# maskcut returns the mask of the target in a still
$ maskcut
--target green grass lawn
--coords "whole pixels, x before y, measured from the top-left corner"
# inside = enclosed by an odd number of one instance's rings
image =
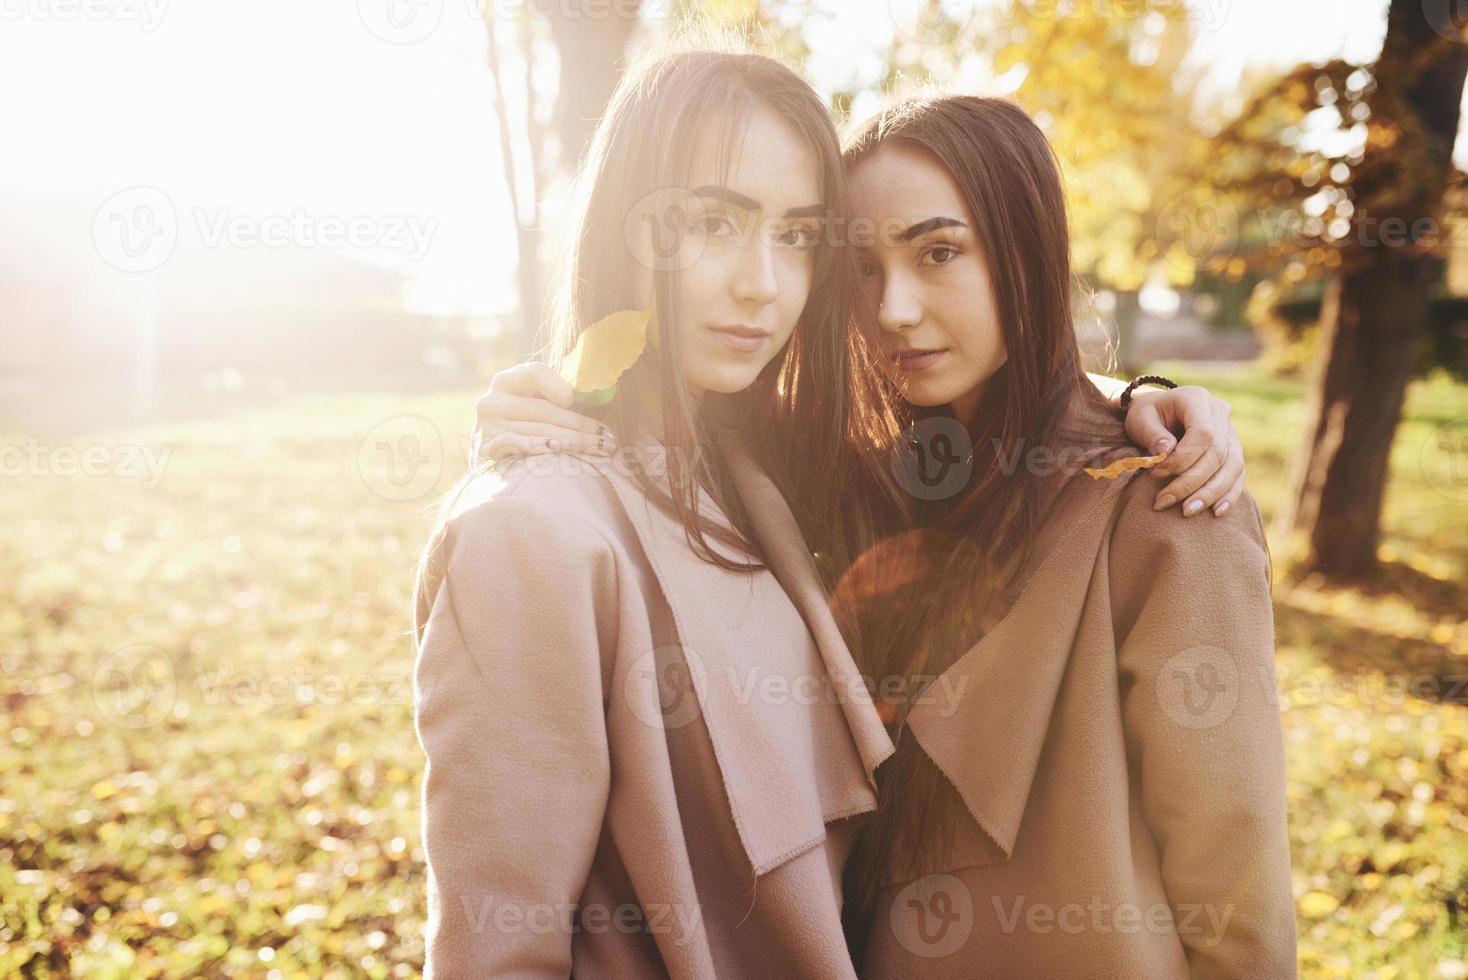
[[[416,553],[431,523],[433,495],[461,471],[473,395],[312,399],[208,421],[50,436],[0,421],[0,445],[34,446],[26,473],[0,475],[0,810],[0,975],[378,977],[415,975],[421,967],[424,883],[417,805],[422,756],[412,729],[409,593]],[[1464,977],[1468,878],[1468,705],[1445,703],[1454,679],[1468,676],[1464,581],[1468,566],[1468,488],[1457,486],[1435,429],[1468,416],[1468,387],[1436,382],[1415,387],[1396,444],[1383,550],[1389,562],[1385,588],[1338,590],[1279,576],[1276,605],[1283,718],[1287,736],[1302,974],[1325,977]],[[1300,426],[1300,386],[1293,382],[1223,377],[1205,381],[1231,400],[1249,452],[1250,484],[1268,515],[1275,509]],[[63,446],[92,452],[93,475],[71,475]],[[136,448],[168,453],[158,480],[144,472]]]

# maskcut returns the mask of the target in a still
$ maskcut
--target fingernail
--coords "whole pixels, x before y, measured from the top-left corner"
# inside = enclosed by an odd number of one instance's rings
[[[1191,500],[1184,507],[1184,516],[1189,517],[1193,516],[1200,512],[1204,506],[1203,500]]]
[[[545,449],[553,451],[555,447],[552,438],[546,437],[544,440]]]
[[[1165,510],[1177,502],[1177,498],[1169,493],[1165,493],[1157,498],[1157,502],[1152,505],[1152,510]]]
[[[1153,454],[1160,454],[1170,451],[1173,446],[1173,440],[1166,438],[1158,439],[1153,448]]]
[[[609,453],[609,440],[606,435],[598,436],[597,444],[597,448],[600,453],[605,454]]]
[[[1222,501],[1214,507],[1215,516],[1221,517],[1227,512],[1230,507],[1230,501]]]
[[[611,438],[612,434],[609,428],[604,424],[598,424],[598,434],[600,438],[607,439]]]

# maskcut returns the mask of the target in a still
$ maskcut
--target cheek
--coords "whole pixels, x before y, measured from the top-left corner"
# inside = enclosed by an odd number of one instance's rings
[[[995,363],[1002,363],[1007,357],[1006,346],[997,310],[991,300],[980,305],[981,314],[977,342],[978,350]]]

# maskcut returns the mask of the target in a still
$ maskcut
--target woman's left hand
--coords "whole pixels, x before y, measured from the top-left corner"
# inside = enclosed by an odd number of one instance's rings
[[[1165,510],[1181,501],[1184,517],[1191,517],[1210,507],[1216,516],[1222,516],[1243,491],[1245,484],[1244,454],[1238,434],[1231,422],[1231,406],[1199,386],[1183,386],[1170,390],[1134,390],[1124,425],[1130,440],[1154,453],[1169,452],[1168,458],[1151,471],[1159,478],[1170,478],[1155,499],[1154,510]],[[1180,443],[1173,433],[1182,433]]]

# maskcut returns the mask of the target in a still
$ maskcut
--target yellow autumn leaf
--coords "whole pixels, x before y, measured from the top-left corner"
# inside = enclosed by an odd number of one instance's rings
[[[651,310],[625,310],[608,315],[585,329],[561,367],[561,375],[579,393],[585,394],[611,388],[625,371],[640,357],[646,346]]]
[[[1167,452],[1153,456],[1133,457],[1117,460],[1102,468],[1085,468],[1085,472],[1094,479],[1114,479],[1125,473],[1155,466],[1167,458]]]

